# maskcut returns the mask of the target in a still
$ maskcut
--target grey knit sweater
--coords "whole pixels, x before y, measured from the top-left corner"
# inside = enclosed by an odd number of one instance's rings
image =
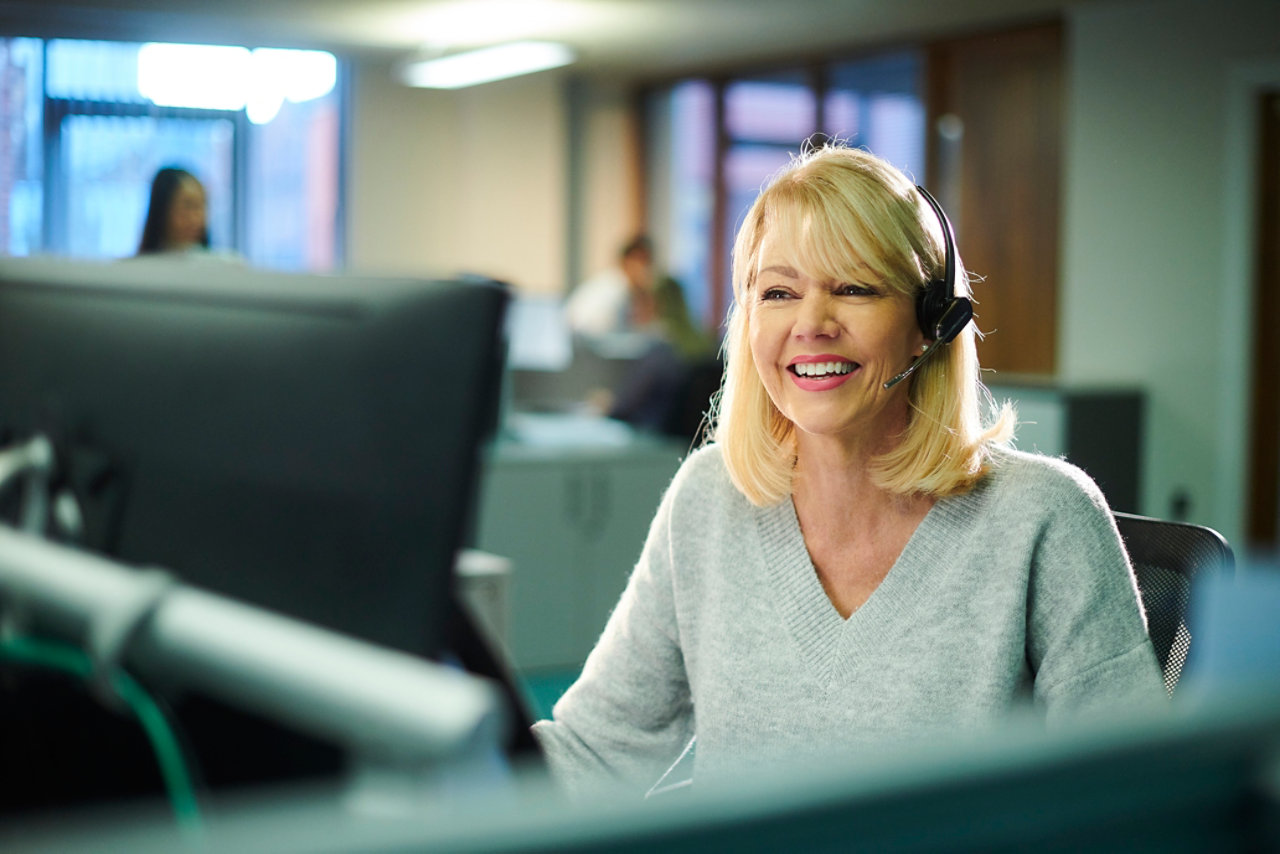
[[[681,467],[661,502],[638,564],[580,678],[534,730],[554,772],[572,791],[591,791],[610,781],[643,790],[658,779],[696,732],[697,784],[753,766],[885,744],[894,739],[974,730],[997,723],[1019,706],[1030,706],[1052,726],[1077,716],[1165,698],[1164,689],[1126,556],[1100,491],[1084,473],[1060,460],[1013,451],[997,451],[990,474],[970,493],[936,502],[877,591],[846,620],[832,606],[810,562],[791,500],[762,508],[751,505],[732,485],[717,446],[696,451]]]

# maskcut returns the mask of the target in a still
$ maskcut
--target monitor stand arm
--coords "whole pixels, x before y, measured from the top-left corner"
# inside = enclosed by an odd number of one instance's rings
[[[506,710],[496,685],[456,669],[374,645],[178,583],[162,572],[142,571],[0,525],[0,617],[16,611],[31,631],[84,646],[92,654],[106,654],[149,682],[195,689],[348,748],[361,762],[424,770],[491,760],[507,731]],[[120,614],[134,614],[132,624],[121,624]]]
[[[44,435],[37,435],[28,440],[16,442],[0,449],[0,496],[11,484],[22,480],[25,485],[18,524],[22,530],[35,534],[41,533],[46,529],[50,507],[49,484],[54,465],[54,448],[52,442]]]

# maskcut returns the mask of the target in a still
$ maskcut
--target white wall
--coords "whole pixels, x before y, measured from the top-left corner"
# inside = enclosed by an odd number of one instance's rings
[[[626,97],[617,86],[579,86],[577,150],[583,159],[570,176],[567,78],[561,72],[549,72],[452,92],[411,89],[394,82],[387,66],[365,63],[354,68],[347,208],[347,266],[377,273],[474,272],[500,277],[528,292],[562,294],[569,286],[569,214],[572,193],[583,228],[575,241],[577,266],[588,274],[610,262],[622,240],[638,227],[634,169],[637,156],[630,143]]]
[[[530,291],[559,292],[564,284],[567,211],[566,144],[567,125],[560,74],[550,72],[453,92],[410,89],[395,82],[385,66],[369,64],[354,69],[347,205],[347,265],[352,269],[383,273],[474,272],[502,278]]]
[[[581,207],[582,229],[577,263],[581,280],[617,263],[618,249],[644,227],[639,170],[640,153],[631,99],[628,90],[616,84],[599,83],[585,86],[579,102],[583,113],[580,150],[584,158],[580,176],[580,185],[575,188]]]
[[[1069,18],[1069,62],[1059,366],[1064,382],[1136,382],[1149,389],[1142,510],[1153,515],[1168,514],[1172,495],[1183,489],[1191,499],[1191,520],[1216,526],[1234,542],[1241,542],[1247,408],[1243,371],[1249,342],[1247,310],[1247,240],[1236,240],[1236,231],[1249,225],[1248,179],[1240,180],[1243,135],[1238,125],[1248,111],[1232,108],[1242,97],[1241,69],[1280,56],[1280,4],[1270,0],[1147,0],[1080,4]]]

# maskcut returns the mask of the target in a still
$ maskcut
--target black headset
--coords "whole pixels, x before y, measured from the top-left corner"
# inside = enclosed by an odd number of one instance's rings
[[[941,206],[927,190],[917,185],[919,192],[936,214],[943,234],[945,253],[943,279],[933,279],[925,283],[916,301],[916,316],[921,330],[930,342],[920,356],[914,360],[908,368],[884,384],[886,390],[909,376],[937,350],[953,341],[973,317],[972,303],[966,296],[956,296],[956,252],[953,228]]]
[[[944,344],[952,341],[973,317],[972,302],[965,296],[956,296],[955,280],[956,276],[955,263],[956,252],[953,228],[943,209],[933,196],[922,187],[916,186],[919,192],[936,214],[943,234],[945,250],[944,274],[942,279],[934,279],[926,283],[917,301],[917,318],[921,329],[927,338]]]

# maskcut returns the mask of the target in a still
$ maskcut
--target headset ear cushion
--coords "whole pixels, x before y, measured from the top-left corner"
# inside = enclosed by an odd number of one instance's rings
[[[935,340],[937,326],[948,306],[951,301],[949,290],[945,281],[941,280],[933,280],[926,283],[920,293],[916,303],[916,309],[918,325],[928,340]]]
[[[965,326],[972,320],[974,312],[971,301],[966,297],[958,297],[948,300],[948,304],[937,321],[934,328],[937,341],[948,344],[954,340]]]

